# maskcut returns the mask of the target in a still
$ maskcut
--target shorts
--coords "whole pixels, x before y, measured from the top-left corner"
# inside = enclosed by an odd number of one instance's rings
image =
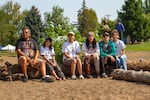
[[[37,69],[40,69],[41,63],[45,63],[45,61],[41,59],[37,59],[36,65],[35,66],[31,66]],[[21,64],[21,60],[22,60],[24,56],[20,56],[18,60],[18,64],[20,65]],[[30,65],[28,61],[27,64],[28,68]],[[32,60],[33,60],[33,59],[32,58]]]
[[[64,59],[64,65],[68,66],[72,66],[71,65],[74,60],[73,58],[66,58],[68,59]]]

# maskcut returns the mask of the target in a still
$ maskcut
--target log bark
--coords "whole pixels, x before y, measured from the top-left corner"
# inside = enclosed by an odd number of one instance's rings
[[[21,66],[17,64],[12,64],[8,62],[5,62],[6,67],[9,75],[14,75],[18,73],[22,73]],[[39,70],[33,67],[32,68],[29,64],[29,66],[27,66],[27,69],[28,77],[33,79],[38,78],[40,78],[41,74]]]
[[[141,71],[140,70],[146,71],[150,71],[150,62],[146,61],[148,62],[144,61],[143,62],[137,61],[128,61],[127,64],[128,71],[129,70]]]
[[[122,80],[134,82],[143,82],[149,84],[150,84],[150,72],[146,71],[140,71],[128,70],[126,71],[122,69],[115,69],[111,74],[111,76],[113,79]]]

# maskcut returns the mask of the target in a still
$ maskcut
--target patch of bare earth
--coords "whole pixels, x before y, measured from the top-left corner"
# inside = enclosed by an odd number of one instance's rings
[[[101,78],[94,78],[92,79],[76,80],[56,81],[52,83],[48,83],[40,82],[40,80],[29,80],[28,82],[24,83],[20,81],[19,81],[10,82],[0,81],[0,100],[149,100],[150,98],[150,85],[145,84],[141,83],[128,82],[124,81],[113,80],[110,78],[105,78],[107,79]],[[150,61],[150,51],[139,51],[137,52],[127,52],[128,60],[139,60],[139,58],[143,58],[145,60]],[[17,63],[17,58],[15,57],[0,57],[0,59],[4,58],[4,61],[8,61],[12,63]],[[4,64],[1,61],[0,64]]]

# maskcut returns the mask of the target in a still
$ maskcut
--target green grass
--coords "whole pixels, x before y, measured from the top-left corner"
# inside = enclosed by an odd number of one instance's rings
[[[0,56],[4,56],[15,57],[17,56],[16,52],[4,51],[0,51]]]
[[[126,47],[126,51],[150,51],[150,42],[143,42],[145,43],[137,44],[127,44]]]

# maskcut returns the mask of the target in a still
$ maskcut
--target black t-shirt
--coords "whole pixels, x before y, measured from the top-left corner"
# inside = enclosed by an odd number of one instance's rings
[[[29,40],[25,40],[21,38],[21,39],[18,40],[16,46],[16,50],[19,49],[21,49],[22,52],[32,59],[35,57],[35,53],[37,49],[38,51],[38,46],[35,40],[31,38]],[[18,56],[19,58],[19,55]]]

